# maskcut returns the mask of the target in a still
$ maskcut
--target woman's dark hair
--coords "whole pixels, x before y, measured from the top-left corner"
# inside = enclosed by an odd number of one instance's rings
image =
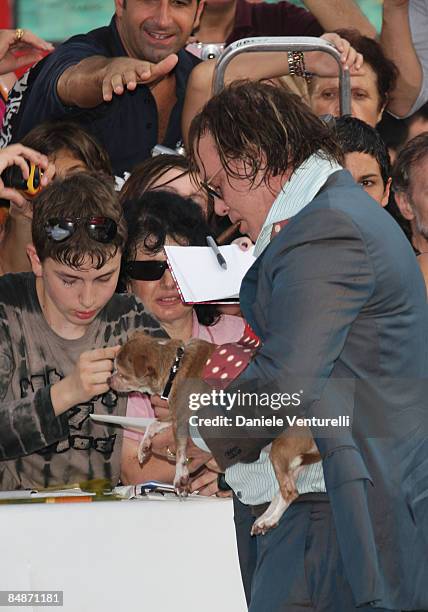
[[[375,159],[379,167],[385,188],[391,175],[391,164],[387,148],[377,130],[366,123],[357,118],[349,116],[345,116],[335,119],[335,131],[343,151],[345,155],[349,153],[366,153]]]
[[[149,252],[155,254],[162,250],[167,236],[180,244],[194,246],[206,246],[206,237],[211,233],[200,207],[189,198],[185,198],[174,192],[155,190],[144,193],[139,199],[123,202],[123,209],[128,228],[128,240],[123,254],[121,280],[123,284],[128,284],[130,280],[126,271],[127,263],[136,259],[138,249],[142,247]],[[220,316],[216,307],[212,305],[196,305],[195,310],[199,323],[209,326],[215,324]]]
[[[101,172],[106,174],[112,176],[112,169],[109,157],[106,151],[93,136],[83,129],[76,123],[64,121],[52,121],[42,123],[35,127],[24,137],[19,141],[24,145],[34,149],[49,157],[54,157],[59,151],[64,150],[69,152],[77,159],[81,160],[85,165],[87,170],[91,172]]]
[[[187,158],[181,155],[165,154],[150,158],[135,167],[130,176],[125,183],[120,193],[120,202],[139,199],[145,192],[153,188],[153,184],[160,179],[172,169],[182,169],[183,175],[190,174],[190,167]]]

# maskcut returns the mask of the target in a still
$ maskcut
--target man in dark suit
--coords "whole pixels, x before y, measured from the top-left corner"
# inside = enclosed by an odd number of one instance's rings
[[[247,587],[251,580],[250,612],[296,611],[345,612],[356,610],[420,610],[428,608],[427,535],[428,464],[427,417],[422,386],[427,372],[428,315],[425,287],[412,250],[395,221],[369,197],[341,166],[342,154],[330,130],[292,95],[271,84],[237,83],[211,100],[191,125],[192,154],[206,187],[215,195],[233,222],[241,220],[241,230],[255,241],[258,258],[243,281],[240,294],[242,313],[263,342],[251,364],[226,391],[299,392],[300,405],[276,410],[277,417],[295,414],[307,417],[350,417],[351,427],[311,428],[323,462],[306,467],[296,482],[300,496],[286,511],[276,528],[257,538],[251,554],[255,554],[255,574],[247,563]],[[240,413],[248,418],[273,417],[272,407],[255,403],[228,411],[220,404],[199,408],[199,432],[240,500],[239,511],[249,512],[243,504],[251,506],[255,515],[278,490],[265,447],[287,426],[238,426],[235,419],[228,426],[212,427],[203,419]],[[238,543],[242,551],[250,544],[241,531]]]

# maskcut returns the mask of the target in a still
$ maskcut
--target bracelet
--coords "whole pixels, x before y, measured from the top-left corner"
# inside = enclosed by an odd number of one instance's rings
[[[289,70],[289,76],[298,76],[300,77],[304,75],[304,57],[303,52],[297,51],[288,51],[287,55]]]
[[[304,57],[304,53],[300,51],[287,51],[287,56],[289,71],[289,75],[292,76],[303,77],[308,84],[312,81],[312,74],[306,71],[306,69]]]

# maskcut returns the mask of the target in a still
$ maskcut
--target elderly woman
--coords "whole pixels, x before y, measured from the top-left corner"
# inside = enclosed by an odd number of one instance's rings
[[[124,208],[129,233],[127,247],[124,254],[123,270],[128,289],[140,298],[149,312],[158,319],[171,338],[185,340],[195,337],[217,344],[237,341],[242,337],[244,329],[243,318],[218,313],[214,305],[198,305],[194,306],[183,304],[167,264],[163,246],[168,245],[206,246],[206,237],[210,231],[200,207],[192,201],[172,192],[154,190],[147,192],[140,200],[125,203]],[[126,431],[122,459],[122,482],[136,483],[151,479],[173,482],[175,466],[164,459],[153,456],[140,467],[136,454],[141,435]],[[135,393],[129,397],[127,416],[152,417],[154,413],[150,400],[147,396]],[[217,475],[213,473],[210,482],[216,481]]]
[[[389,100],[389,95],[393,88],[397,77],[397,70],[394,63],[386,57],[379,43],[371,38],[362,35],[356,30],[337,30],[342,39],[347,40],[356,51],[364,57],[364,67],[360,74],[351,74],[351,115],[374,127],[380,122],[385,108]],[[340,115],[339,106],[339,77],[326,77],[314,76],[308,88],[309,92],[309,99],[312,110],[318,115],[330,114],[336,116]]]

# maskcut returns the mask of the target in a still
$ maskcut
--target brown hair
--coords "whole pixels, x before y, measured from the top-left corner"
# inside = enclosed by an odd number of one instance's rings
[[[188,160],[182,155],[165,154],[150,158],[135,167],[130,176],[125,183],[120,193],[120,198],[121,204],[127,200],[132,200],[140,198],[145,192],[152,188],[153,184],[164,176],[168,172],[173,169],[180,168],[183,170],[183,175],[190,174],[190,168]],[[166,185],[160,185],[156,188],[162,188]]]
[[[269,82],[236,81],[211,99],[193,120],[190,128],[189,137],[191,162],[195,165],[200,140],[207,132],[212,136],[222,165],[230,176],[244,178],[229,165],[235,160],[242,160],[246,169],[245,177],[255,184],[259,171],[263,173],[262,181],[268,184],[269,178],[279,175],[290,169],[295,169],[313,154],[318,153],[325,158],[343,162],[343,154],[331,130],[302,102],[301,98]]]
[[[112,175],[112,168],[108,154],[95,138],[75,123],[61,121],[43,122],[30,131],[20,142],[24,145],[34,149],[49,157],[54,157],[59,151],[64,150],[68,151],[77,159],[83,162],[89,171],[94,172],[102,172],[108,175]]]
[[[34,208],[32,224],[32,239],[39,259],[43,261],[47,258],[51,258],[74,269],[80,268],[88,257],[91,260],[95,268],[99,269],[119,251],[123,251],[127,237],[127,228],[117,196],[111,183],[105,181],[105,176],[100,174],[81,172],[71,175],[63,180],[55,180],[34,199]],[[45,226],[49,219],[61,217],[74,220],[93,216],[98,217],[108,217],[117,223],[117,234],[111,242],[105,244],[96,241],[91,238],[82,224],[78,224],[76,230],[68,239],[61,242],[56,242],[48,238]]]

